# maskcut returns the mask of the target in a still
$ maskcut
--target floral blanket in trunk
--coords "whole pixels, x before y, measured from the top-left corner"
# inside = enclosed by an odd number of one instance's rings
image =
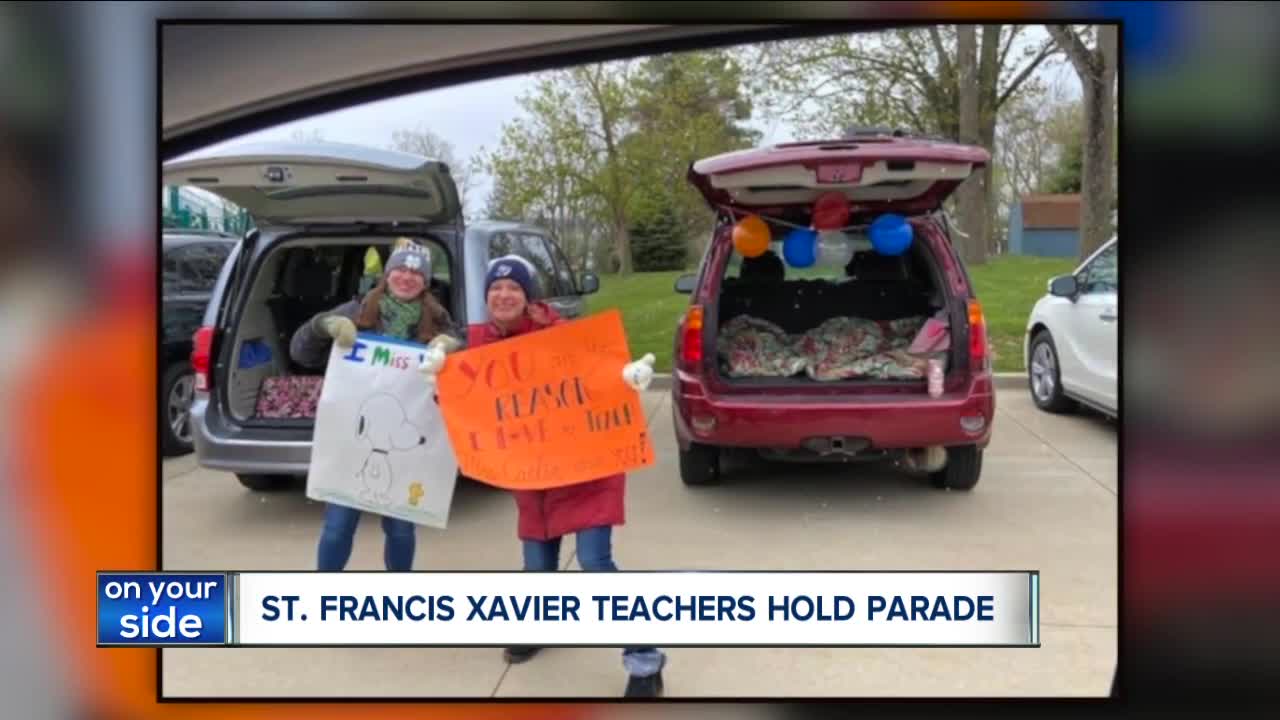
[[[813,380],[826,381],[857,379],[911,380],[925,378],[927,370],[927,358],[909,353],[913,342],[925,326],[927,317],[913,317],[887,321],[877,321],[852,317],[835,317],[802,334],[790,335],[773,323],[746,315],[736,317],[723,327],[717,340],[717,348],[725,373],[731,377],[791,377],[804,373]]]
[[[726,370],[731,377],[788,377],[804,372],[806,359],[794,351],[794,340],[779,327],[765,320],[742,315],[733,319],[723,327],[717,339],[717,348],[720,358],[727,363]]]
[[[264,378],[259,394],[255,413],[258,418],[271,419],[315,418],[325,376],[286,376]]]

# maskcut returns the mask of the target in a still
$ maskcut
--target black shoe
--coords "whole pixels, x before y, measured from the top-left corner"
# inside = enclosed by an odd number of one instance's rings
[[[539,652],[541,648],[533,647],[514,647],[504,649],[503,656],[505,661],[512,664],[517,664],[525,662],[533,658]]]
[[[664,686],[662,672],[660,669],[656,674],[645,676],[630,676],[625,690],[624,697],[646,698],[655,698],[663,696]]]

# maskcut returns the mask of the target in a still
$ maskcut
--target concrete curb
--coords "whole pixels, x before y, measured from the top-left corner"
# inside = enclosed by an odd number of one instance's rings
[[[1001,373],[994,373],[994,384],[997,389],[1026,389],[1028,386],[1028,377],[1025,373],[1019,372],[1003,372]]]
[[[994,373],[994,383],[997,389],[1023,389],[1027,387],[1028,380],[1026,373],[1016,372]],[[651,384],[647,390],[651,391],[669,391],[672,386],[672,374],[655,373]]]

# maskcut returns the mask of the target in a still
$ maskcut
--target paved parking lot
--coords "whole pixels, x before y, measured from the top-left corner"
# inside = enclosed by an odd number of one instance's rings
[[[679,482],[668,393],[646,393],[646,406],[660,464],[629,477],[627,525],[615,531],[615,559],[622,569],[1037,569],[1041,571],[1041,649],[672,649],[665,676],[668,697],[1103,695],[1110,691],[1117,641],[1117,444],[1114,424],[1095,416],[1057,417],[1037,412],[1021,385],[1001,388],[993,438],[980,485],[970,493],[938,491],[918,480],[879,466],[821,467],[734,462],[723,485],[688,489]],[[559,648],[545,651],[529,663],[508,667],[498,649],[171,649],[163,651],[163,694],[170,697],[620,697],[625,680],[616,650]],[[231,475],[198,468],[190,456],[164,463],[164,569],[312,569],[323,508],[298,492],[262,495],[245,492]],[[504,492],[470,483],[458,488],[448,530],[419,529],[416,569],[517,569],[520,563],[514,504]],[[382,537],[377,521],[366,517],[358,533],[351,569],[381,569]],[[565,568],[576,570],[570,538],[563,547]]]

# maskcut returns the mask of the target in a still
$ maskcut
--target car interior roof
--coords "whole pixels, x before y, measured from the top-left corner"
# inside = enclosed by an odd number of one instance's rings
[[[423,91],[589,63],[754,42],[829,35],[835,32],[872,32],[902,25],[870,18],[858,24],[806,23],[665,25],[618,24],[603,16],[598,24],[513,23],[505,25],[457,25],[404,23],[395,25],[346,24],[186,26],[170,22],[161,27],[162,54],[161,161],[250,132],[331,111]],[[269,82],[243,83],[242,77],[263,78],[260,68],[273,67]],[[220,93],[207,92],[209,86],[220,87]]]

